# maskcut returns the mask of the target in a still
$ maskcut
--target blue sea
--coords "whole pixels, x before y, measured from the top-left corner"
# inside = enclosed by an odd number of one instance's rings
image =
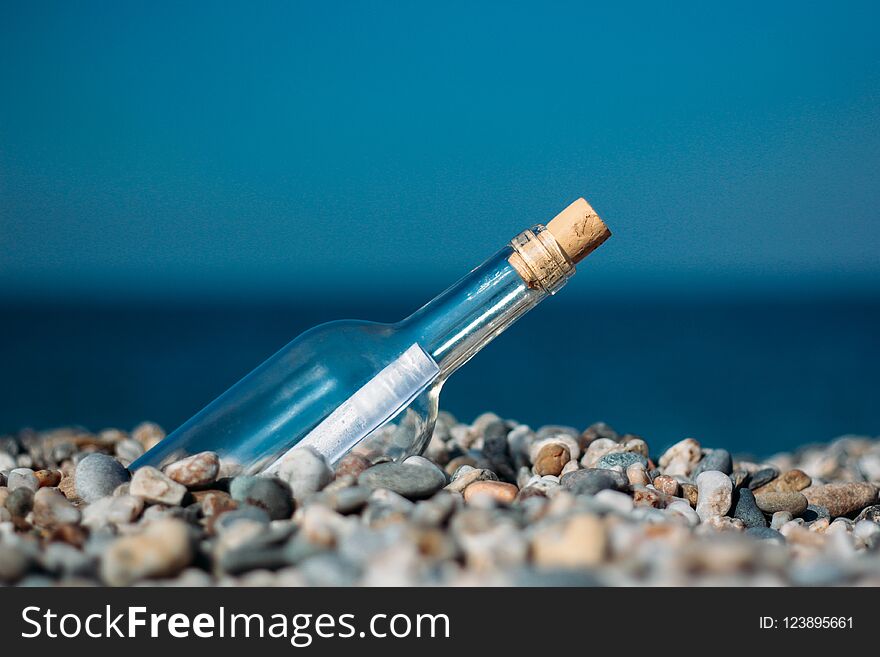
[[[812,300],[601,300],[581,303],[554,297],[527,315],[449,379],[441,397],[441,407],[467,422],[486,410],[533,425],[562,424],[583,428],[598,420],[645,438],[655,451],[689,435],[707,445],[760,456],[849,433],[880,435],[880,299]],[[129,428],[143,420],[153,420],[171,430],[300,332],[323,321],[350,317],[394,322],[420,305],[414,298],[391,301],[190,304],[149,302],[37,305],[19,302],[0,305],[0,432],[70,425]]]

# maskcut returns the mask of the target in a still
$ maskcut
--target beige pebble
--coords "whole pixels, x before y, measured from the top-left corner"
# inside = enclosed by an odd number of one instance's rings
[[[534,563],[539,567],[573,568],[596,566],[601,563],[607,550],[607,536],[603,522],[595,515],[581,514],[573,517],[562,525],[556,524],[545,527],[538,531],[533,538],[531,546]]]
[[[164,474],[174,481],[188,488],[198,488],[207,486],[215,482],[219,473],[220,465],[218,454],[207,451],[198,453],[173,463],[164,468]]]

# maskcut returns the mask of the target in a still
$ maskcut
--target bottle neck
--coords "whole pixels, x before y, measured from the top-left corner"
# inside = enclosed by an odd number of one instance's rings
[[[520,317],[549,295],[556,292],[575,271],[569,262],[562,271],[552,270],[555,276],[549,285],[543,285],[551,279],[536,280],[524,272],[524,263],[534,262],[528,250],[522,248],[518,240],[527,235],[534,236],[544,228],[537,227],[531,231],[527,231],[401,323],[403,329],[413,331],[415,339],[440,367],[440,377],[445,378],[465,363],[482,348]],[[549,234],[542,236],[546,240]]]

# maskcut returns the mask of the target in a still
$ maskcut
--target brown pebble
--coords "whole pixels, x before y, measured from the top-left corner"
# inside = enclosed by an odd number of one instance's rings
[[[675,479],[667,475],[659,475],[653,479],[653,484],[656,489],[670,496],[680,496],[681,488],[679,482]]]
[[[211,517],[219,515],[227,511],[238,509],[238,504],[227,492],[216,490],[208,490],[206,491],[198,491],[193,493],[194,499],[201,505],[203,513],[205,517]]]
[[[692,484],[685,483],[681,485],[681,492],[683,496],[690,504],[695,509],[697,504],[698,498],[698,490],[696,486]]]
[[[878,495],[878,488],[871,483],[863,482],[828,484],[807,488],[803,492],[810,504],[826,507],[832,517],[846,516],[860,511],[876,502]]]
[[[801,470],[794,469],[786,472],[753,491],[757,495],[764,493],[798,492],[803,490],[811,485],[811,478]]]
[[[62,472],[55,470],[42,469],[44,470],[39,470],[34,473],[38,481],[40,487],[54,487],[58,486],[62,478]]]
[[[75,479],[73,473],[69,474],[65,474],[61,479],[58,485],[59,491],[63,493],[68,500],[73,501],[79,500],[79,497],[76,492],[75,487]]]
[[[347,475],[351,475],[356,477],[371,466],[371,462],[362,455],[355,453],[349,453],[341,459],[336,468],[336,476],[341,477]]]
[[[755,494],[755,500],[757,505],[760,510],[766,513],[771,514],[782,511],[786,511],[790,513],[794,516],[799,516],[805,511],[808,505],[807,498],[799,492],[769,492],[765,493]]]
[[[466,502],[472,501],[475,497],[484,495],[492,498],[499,503],[509,504],[514,501],[518,492],[518,488],[513,484],[497,481],[484,480],[472,483],[465,489],[463,494]]]
[[[541,447],[535,460],[534,467],[534,472],[539,476],[549,475],[558,476],[565,465],[570,459],[570,451],[565,445],[558,443],[549,443]]]

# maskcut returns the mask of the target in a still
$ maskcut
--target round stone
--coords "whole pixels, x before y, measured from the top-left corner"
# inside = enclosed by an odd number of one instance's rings
[[[798,492],[771,492],[769,493],[760,493],[755,495],[755,500],[758,507],[765,513],[772,514],[781,511],[786,511],[797,517],[806,511],[808,505],[807,498],[802,494]]]
[[[512,503],[516,497],[518,490],[515,485],[498,481],[490,481],[487,480],[474,482],[464,490],[464,498],[466,502],[471,502],[476,498],[482,496],[488,497],[499,503],[506,504]]]
[[[624,474],[614,470],[590,468],[574,471],[563,475],[560,480],[563,489],[567,490],[576,495],[594,495],[600,491],[608,489],[622,491],[629,490],[629,481]]]
[[[275,477],[243,475],[234,478],[230,484],[230,495],[236,502],[260,508],[266,511],[272,520],[290,518],[293,511],[293,504],[290,492],[287,486]]]
[[[78,496],[87,502],[92,502],[105,496],[111,495],[116,487],[130,480],[130,474],[115,458],[99,453],[87,455],[78,463],[75,473],[75,488]]]
[[[446,484],[444,475],[432,469],[417,465],[393,462],[386,462],[374,466],[361,473],[358,478],[358,484],[375,489],[388,489],[409,499],[422,499],[430,496]]]
[[[703,458],[698,463],[691,473],[691,477],[694,481],[701,473],[709,471],[718,471],[730,476],[733,470],[733,465],[731,455],[727,450],[721,449],[714,449],[707,452]]]

